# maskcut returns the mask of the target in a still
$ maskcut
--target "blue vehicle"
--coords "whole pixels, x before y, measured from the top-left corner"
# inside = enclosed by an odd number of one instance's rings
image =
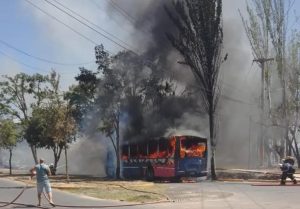
[[[124,178],[144,178],[151,181],[157,178],[164,178],[178,180],[182,177],[199,177],[207,175],[207,139],[198,136],[178,135],[174,135],[168,138],[163,137],[146,141],[139,143],[129,143],[122,146],[122,173]]]

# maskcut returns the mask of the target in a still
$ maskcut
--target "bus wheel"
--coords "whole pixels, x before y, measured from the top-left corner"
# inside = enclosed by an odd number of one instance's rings
[[[181,177],[173,177],[171,180],[171,182],[177,183],[181,183],[182,182]]]
[[[153,181],[154,179],[154,172],[152,167],[148,167],[146,170],[145,175],[145,179],[148,181]]]

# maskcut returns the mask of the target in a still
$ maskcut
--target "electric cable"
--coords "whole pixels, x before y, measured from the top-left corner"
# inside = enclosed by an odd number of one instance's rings
[[[65,9],[70,11],[71,12],[84,20],[88,23],[99,29],[110,36],[121,42],[127,46],[128,47],[132,49],[134,48],[127,43],[111,33],[106,30],[98,25],[94,23],[88,19],[84,17],[77,12],[76,12],[68,7],[64,5],[56,0],[52,0],[55,2],[59,5],[63,7]]]
[[[33,55],[18,48],[0,39],[0,43],[1,43],[6,46],[14,50],[27,56],[43,62],[44,62],[57,65],[62,65],[66,66],[75,65],[80,65],[89,64],[93,62],[76,63],[65,63],[54,61],[49,60],[45,58],[40,57]]]
[[[100,35],[123,49],[130,51],[138,55],[138,53],[134,52],[135,51],[129,49],[129,48],[124,46],[118,42],[114,40],[108,36],[104,34],[87,24],[82,21],[74,16],[63,9],[59,7],[51,2],[47,0],[43,0],[47,3],[51,5],[62,12],[66,14],[72,18],[79,22],[85,26],[89,28]]]
[[[62,12],[66,14],[79,22],[89,28],[101,35],[110,40],[116,44],[124,49],[128,50],[137,55],[138,55],[137,53],[125,47],[119,43],[102,34],[102,33],[98,31],[94,28],[88,25],[72,15],[64,10],[65,9],[62,9],[56,5],[50,2],[48,1],[50,0],[45,0],[47,3],[53,6]],[[237,99],[227,96],[220,94],[220,96],[221,96],[225,99],[233,101],[244,104],[251,105],[255,105],[248,102],[240,101],[242,100]],[[81,16],[79,16],[85,19],[87,19]],[[28,2],[29,2],[29,0],[25,0]],[[33,3],[31,2],[30,2],[31,4]],[[109,1],[111,0],[107,0]],[[56,0],[55,2],[57,2]],[[56,17],[55,19],[57,19]]]
[[[35,72],[46,73],[48,74],[52,72],[51,71],[47,71],[37,67],[30,65],[19,60],[7,54],[0,50],[0,54],[1,54],[6,57],[13,61],[14,62],[24,66],[31,71]],[[56,72],[62,75],[65,75],[70,73],[64,72]]]
[[[133,22],[137,20],[133,17],[126,11],[122,8],[116,3],[112,0],[107,0],[116,11],[117,11],[123,16],[130,22],[133,24],[135,23]]]
[[[44,72],[45,73],[49,73],[49,72],[39,68],[29,65],[23,62],[16,59],[0,50],[0,54],[2,54],[2,55],[7,57],[13,61],[26,67],[31,70],[36,71]]]
[[[32,6],[34,7],[43,13],[55,20],[61,24],[68,28],[72,31],[88,41],[94,45],[100,45],[94,41],[81,33],[76,30],[68,25],[49,13],[44,10],[35,4],[33,3],[29,0],[24,0]]]

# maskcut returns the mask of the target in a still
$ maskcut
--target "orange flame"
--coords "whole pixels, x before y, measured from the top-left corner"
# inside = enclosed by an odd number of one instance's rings
[[[183,147],[182,146],[180,152],[180,156],[181,158],[188,157],[203,157],[204,155],[205,149],[206,151],[206,146],[203,144],[199,144],[201,145],[193,145],[187,149]]]

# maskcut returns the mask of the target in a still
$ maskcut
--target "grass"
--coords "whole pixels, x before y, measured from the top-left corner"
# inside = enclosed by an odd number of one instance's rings
[[[146,202],[151,202],[165,200],[168,198],[164,194],[165,190],[165,186],[162,184],[158,184],[150,182],[140,181],[119,181],[103,178],[90,176],[70,175],[70,182],[66,182],[65,176],[61,175],[51,176],[50,181],[53,188],[68,192],[91,197],[103,199],[116,200],[122,201],[143,203]],[[7,178],[12,180],[21,182],[25,183],[29,186],[35,186],[35,179],[31,180],[30,179],[28,174],[14,174],[10,176],[5,172],[0,172],[0,178]]]
[[[149,202],[163,200],[167,199],[163,196],[156,194],[147,193],[128,190],[121,188],[112,188],[104,186],[103,187],[93,188],[78,188],[64,189],[67,191],[73,193],[92,197],[104,199],[108,199],[115,200],[131,202]]]

